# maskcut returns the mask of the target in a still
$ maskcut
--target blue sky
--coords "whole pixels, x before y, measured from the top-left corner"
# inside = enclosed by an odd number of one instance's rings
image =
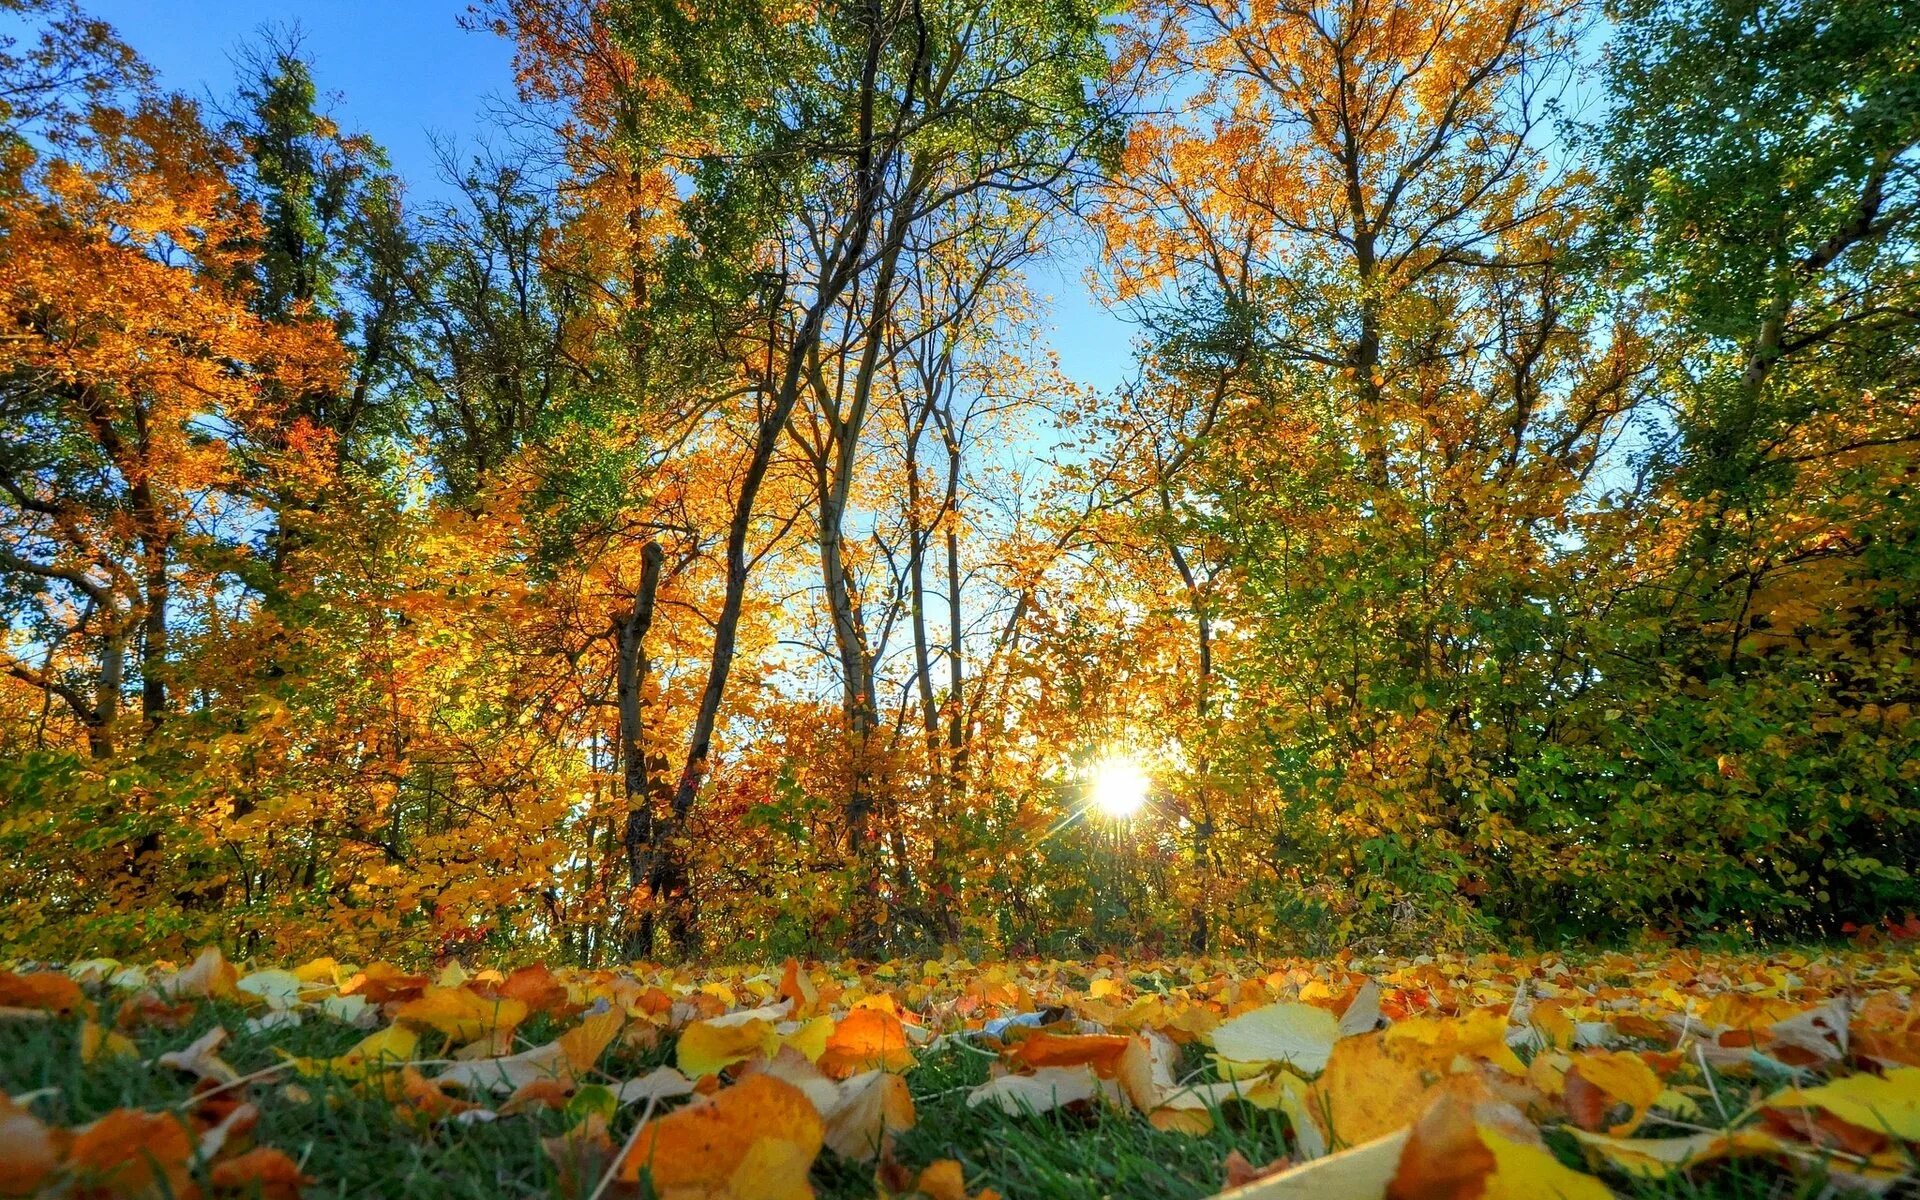
[[[321,89],[333,98],[332,113],[347,129],[367,131],[383,144],[416,198],[440,194],[434,138],[469,146],[490,128],[489,104],[512,98],[511,45],[503,38],[459,28],[460,0],[82,0],[85,9],[111,22],[128,42],[159,71],[164,85],[200,96],[225,94],[233,81],[235,51],[266,25],[299,25]],[[1087,295],[1083,280],[1087,250],[1074,239],[1064,239],[1054,258],[1033,271],[1034,291],[1054,297],[1052,342],[1071,378],[1105,389],[1117,384],[1130,370],[1132,330]]]

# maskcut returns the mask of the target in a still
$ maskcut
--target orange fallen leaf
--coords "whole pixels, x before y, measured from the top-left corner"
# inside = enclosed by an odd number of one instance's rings
[[[1043,1031],[1036,1031],[1013,1046],[1006,1056],[1032,1069],[1053,1066],[1091,1066],[1102,1078],[1112,1078],[1132,1039],[1119,1035],[1063,1035]]]
[[[549,1159],[554,1165],[557,1177],[555,1195],[563,1200],[586,1200],[606,1172],[616,1153],[604,1113],[590,1113],[578,1124],[560,1136],[541,1138],[541,1144]]]
[[[361,1089],[370,1094],[384,1097],[393,1105],[396,1116],[419,1128],[425,1128],[462,1113],[479,1109],[480,1105],[447,1095],[438,1081],[427,1079],[413,1066],[405,1066],[397,1073],[388,1073],[369,1076],[361,1085]]]
[[[939,1159],[922,1168],[911,1189],[928,1200],[999,1200],[998,1194],[990,1189],[984,1189],[971,1197],[966,1190],[964,1175],[961,1165],[954,1159]]]
[[[64,1014],[80,1011],[91,1012],[93,1008],[77,984],[62,972],[42,971],[20,974],[0,970],[0,1007],[47,1011]]]
[[[156,982],[153,989],[162,997],[176,1001],[189,998],[231,999],[240,996],[236,986],[240,974],[217,946],[204,948],[188,967]]]
[[[895,1014],[871,1008],[860,1008],[852,1011],[838,1023],[829,1037],[818,1064],[824,1073],[840,1079],[868,1070],[879,1069],[898,1072],[908,1070],[915,1062],[902,1022]]]
[[[1387,1200],[1476,1200],[1484,1193],[1487,1178],[1496,1169],[1496,1158],[1480,1137],[1471,1103],[1449,1096],[1437,1099],[1415,1123],[1400,1156],[1396,1172],[1387,1189]]]
[[[515,968],[497,988],[498,996],[518,1001],[531,1011],[543,1012],[556,1017],[571,1016],[579,1007],[571,1002],[567,988],[556,980],[549,969],[543,963]]]
[[[174,1200],[190,1200],[200,1194],[191,1177],[190,1163],[195,1151],[195,1141],[185,1124],[173,1114],[118,1108],[74,1133],[67,1160],[85,1195],[97,1192],[118,1197],[170,1197]]]
[[[618,1179],[631,1183],[646,1175],[659,1200],[710,1200],[749,1193],[759,1200],[812,1200],[808,1171],[823,1145],[824,1126],[812,1102],[795,1086],[763,1074],[755,1074],[736,1085],[643,1126],[619,1164]]]
[[[15,1104],[4,1091],[0,1091],[0,1196],[15,1197],[37,1195],[66,1157],[66,1131],[50,1128],[26,1109]]]
[[[384,1004],[390,1001],[414,999],[433,981],[427,976],[404,973],[388,964],[376,961],[340,988],[341,995],[364,994],[373,1004]]]
[[[505,1116],[540,1107],[563,1109],[576,1089],[573,1081],[548,1078],[529,1080],[518,1087],[498,1110],[501,1115]]]
[[[797,1019],[819,1012],[820,997],[818,991],[805,970],[795,958],[789,958],[784,965],[782,980],[776,995],[790,1002],[790,1014]]]
[[[261,1200],[298,1200],[301,1187],[315,1181],[302,1174],[298,1165],[284,1151],[269,1147],[257,1147],[244,1153],[214,1164],[208,1179],[215,1191],[236,1193]]]
[[[1222,1165],[1224,1173],[1224,1186],[1229,1189],[1236,1188],[1279,1174],[1291,1166],[1291,1160],[1283,1156],[1273,1160],[1263,1166],[1256,1166],[1236,1148],[1229,1153]]]

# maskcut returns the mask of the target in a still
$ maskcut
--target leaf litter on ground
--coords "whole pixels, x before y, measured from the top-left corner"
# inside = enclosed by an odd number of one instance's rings
[[[1271,962],[1208,958],[974,963],[962,959],[740,967],[434,969],[317,961],[246,970],[209,948],[185,965],[104,962],[0,971],[0,1015],[27,1038],[71,1029],[76,1079],[169,1079],[187,1093],[176,1103],[85,1106],[9,1071],[0,1098],[0,1196],[296,1197],[331,1190],[314,1143],[272,1145],[261,1130],[298,1131],[301,1115],[354,1103],[391,1116],[384,1137],[415,1141],[425,1171],[449,1130],[530,1122],[544,1160],[528,1195],[799,1200],[818,1191],[940,1200],[1051,1193],[1073,1183],[1073,1166],[989,1158],[968,1148],[965,1125],[1023,1121],[1065,1141],[1137,1122],[1144,1136],[1207,1139],[1265,1117],[1279,1134],[1255,1162],[1236,1149],[1205,1159],[1210,1176],[1175,1178],[1193,1196],[1228,1189],[1237,1200],[1554,1197],[1593,1200],[1672,1185],[1710,1196],[1718,1173],[1741,1170],[1808,1193],[1887,1195],[1914,1190],[1920,1134],[1920,963],[1910,953],[1849,950],[1753,957],[1676,953],[1652,962],[1609,956],[1357,958]],[[950,1058],[976,1069],[965,1083],[929,1090],[919,1082]],[[259,1068],[228,1061],[240,1043],[278,1052]],[[1092,1181],[1105,1169],[1093,1152],[1080,1167]],[[919,1128],[929,1105],[942,1127]]]

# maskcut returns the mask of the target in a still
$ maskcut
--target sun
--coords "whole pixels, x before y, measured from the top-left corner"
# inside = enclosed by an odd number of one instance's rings
[[[1151,780],[1137,759],[1124,755],[1114,755],[1102,759],[1095,763],[1089,772],[1089,795],[1092,806],[1104,815],[1117,819],[1128,818],[1138,812],[1147,802]]]

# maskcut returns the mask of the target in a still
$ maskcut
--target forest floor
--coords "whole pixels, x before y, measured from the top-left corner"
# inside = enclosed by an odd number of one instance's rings
[[[1421,1196],[1462,1172],[1485,1177],[1483,1195],[1751,1200],[1821,1196],[1835,1185],[1914,1190],[1920,1105],[1914,957],[1846,951],[1749,958],[1287,962],[904,963],[887,966],[639,971],[406,972],[325,965],[248,973],[207,957],[178,972],[82,966],[83,988],[52,972],[0,973],[0,1194],[321,1197],[632,1196],[681,1196],[968,1197],[1207,1197],[1267,1166],[1261,1198]],[[796,1112],[766,1100],[811,1099]]]

